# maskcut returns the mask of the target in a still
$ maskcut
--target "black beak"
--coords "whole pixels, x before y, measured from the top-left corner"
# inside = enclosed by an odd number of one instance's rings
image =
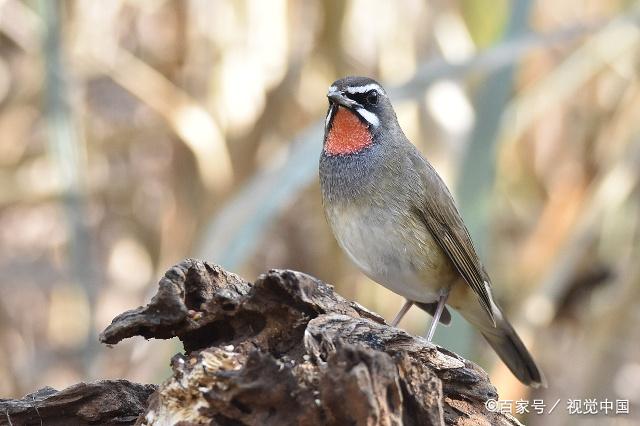
[[[359,105],[358,103],[349,98],[345,96],[343,92],[336,90],[330,90],[327,94],[328,99],[334,104],[340,105],[350,109],[352,109]]]

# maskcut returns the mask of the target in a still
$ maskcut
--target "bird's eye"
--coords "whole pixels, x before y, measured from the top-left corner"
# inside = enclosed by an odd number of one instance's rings
[[[371,105],[376,105],[378,102],[378,94],[376,90],[369,90],[371,91],[367,92],[366,98],[367,102]]]

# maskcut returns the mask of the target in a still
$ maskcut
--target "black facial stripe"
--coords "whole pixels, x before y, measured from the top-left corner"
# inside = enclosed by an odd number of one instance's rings
[[[352,93],[346,92],[345,95],[349,98],[355,101],[362,106],[366,108],[367,104],[367,93]]]
[[[325,120],[325,131],[327,132],[331,129],[337,112],[339,108],[347,108],[338,105],[334,103],[330,102],[329,106]],[[351,110],[355,115],[362,123],[368,127],[370,124],[362,115],[361,113],[356,110]]]

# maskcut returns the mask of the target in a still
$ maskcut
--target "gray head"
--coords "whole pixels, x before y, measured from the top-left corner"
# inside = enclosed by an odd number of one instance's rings
[[[339,106],[346,107],[355,113],[368,127],[373,137],[385,130],[395,129],[398,125],[396,115],[385,91],[379,83],[369,77],[349,76],[336,81],[331,85],[327,94],[330,105],[324,129],[328,132],[332,117]]]

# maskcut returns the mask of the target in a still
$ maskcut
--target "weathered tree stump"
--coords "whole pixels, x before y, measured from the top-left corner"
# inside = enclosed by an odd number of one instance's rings
[[[26,396],[20,400],[10,400],[0,399],[0,425],[22,426],[29,425],[63,426],[96,424],[101,425],[111,425],[134,424],[140,413],[146,409],[148,397],[158,388],[154,385],[145,385],[133,383],[125,380],[103,380],[92,383],[79,383],[60,391],[46,387]]]
[[[176,336],[184,343],[185,354],[176,354],[171,361],[174,374],[154,391],[145,406],[131,405],[128,417],[121,413],[111,423],[128,423],[138,414],[136,425],[187,424],[247,425],[518,425],[514,418],[485,410],[485,401],[498,395],[483,369],[453,353],[386,324],[383,318],[337,295],[330,285],[302,273],[286,270],[271,270],[253,284],[210,263],[188,259],[170,269],[160,281],[158,292],[148,305],[120,314],[100,336],[102,343],[115,344],[125,338],[135,336],[166,339]],[[16,407],[29,401],[0,401],[0,414],[3,410],[14,419],[31,419]],[[67,411],[69,422],[104,423],[97,417],[75,417],[79,411]],[[50,403],[45,395],[34,407]],[[154,389],[145,386],[148,395]],[[38,415],[45,418],[41,407]]]

